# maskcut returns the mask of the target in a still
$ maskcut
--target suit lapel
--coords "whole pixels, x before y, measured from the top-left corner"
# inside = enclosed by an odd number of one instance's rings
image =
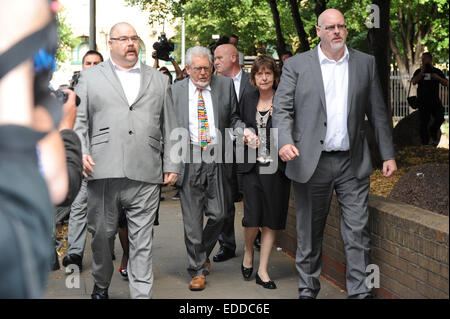
[[[245,90],[245,88],[249,83],[249,77],[248,73],[246,73],[243,69],[242,71],[241,80],[239,92],[239,101],[240,101]]]
[[[189,129],[189,111],[190,113],[189,106],[189,79],[187,79],[181,82],[181,93],[182,95],[180,100],[182,109],[181,112],[182,112],[181,116],[182,120],[182,124],[184,128]]]
[[[349,115],[353,104],[352,101],[354,91],[356,83],[357,68],[357,64],[355,60],[355,57],[352,50],[348,49],[349,50],[348,71],[348,86],[347,107],[347,115]]]
[[[212,75],[211,77],[211,81],[210,85],[211,89],[211,95],[213,106],[214,117],[214,121],[216,128],[216,129],[220,130],[221,128],[219,121],[219,114],[220,110],[219,105],[219,101],[217,93],[215,89],[215,75]]]
[[[145,93],[150,83],[153,76],[153,75],[149,66],[144,65],[141,61],[141,72],[140,89],[137,97],[133,104],[137,103],[142,97]]]
[[[310,73],[314,80],[314,87],[318,88],[323,109],[326,115],[326,103],[325,94],[322,75],[321,68],[318,55],[319,45],[318,45],[314,50],[310,51],[311,64],[310,65],[311,69]]]
[[[104,66],[100,69],[104,74],[106,78],[110,83],[113,87],[115,91],[119,93],[119,94],[126,104],[128,106],[128,102],[126,97],[119,79],[116,74],[116,73],[113,68],[114,68],[113,63],[109,60],[101,66]]]

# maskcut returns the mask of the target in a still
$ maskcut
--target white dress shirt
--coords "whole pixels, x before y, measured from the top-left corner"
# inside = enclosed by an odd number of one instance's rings
[[[234,84],[237,100],[238,103],[239,101],[240,83],[241,83],[242,75],[242,68],[239,73],[234,77],[232,78],[234,83]]]
[[[141,73],[141,63],[139,59],[136,63],[131,69],[125,70],[119,66],[111,59],[115,71],[120,81],[129,105],[132,105],[136,99],[140,89]]]
[[[198,102],[199,90],[193,83],[189,78],[189,127],[191,143],[195,144],[199,144],[198,131],[199,127],[198,112]],[[209,84],[206,89],[202,89],[202,93],[205,105],[209,126],[209,131],[211,139],[211,144],[215,144],[216,133],[215,130],[214,113],[212,100],[211,95],[211,88]]]
[[[324,143],[324,151],[348,151],[350,146],[347,127],[348,87],[348,63],[349,55],[347,47],[345,45],[345,52],[343,57],[338,61],[331,60],[326,57],[321,48],[319,48],[318,52],[322,75],[326,101],[327,123],[327,128],[326,137]]]

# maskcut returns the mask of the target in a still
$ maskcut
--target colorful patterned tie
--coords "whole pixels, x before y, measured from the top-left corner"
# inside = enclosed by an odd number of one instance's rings
[[[202,89],[199,89],[198,102],[198,119],[199,123],[198,128],[199,132],[199,141],[202,148],[205,149],[211,142],[208,119],[205,105],[202,93]]]

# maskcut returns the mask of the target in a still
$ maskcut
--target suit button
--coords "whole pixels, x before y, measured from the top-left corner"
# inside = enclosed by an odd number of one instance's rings
[[[321,142],[319,143],[324,144],[324,141],[322,140],[319,141]]]
[[[324,121],[324,126],[327,127],[327,123],[325,122]]]
[[[131,129],[128,133],[130,134],[128,135],[132,135],[133,133],[133,131]]]
[[[131,105],[129,108],[130,111],[133,111],[134,109]]]

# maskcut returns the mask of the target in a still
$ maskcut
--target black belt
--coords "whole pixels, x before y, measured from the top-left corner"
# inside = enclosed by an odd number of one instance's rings
[[[350,151],[348,150],[344,151],[321,151],[326,154],[331,154],[329,155],[334,154],[340,154],[347,153]]]

